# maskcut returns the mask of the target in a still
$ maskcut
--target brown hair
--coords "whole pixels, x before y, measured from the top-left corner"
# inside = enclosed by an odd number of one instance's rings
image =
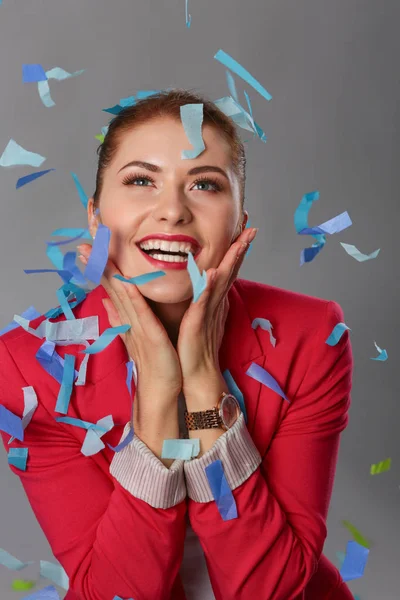
[[[94,209],[98,208],[102,187],[104,171],[112,160],[118,148],[118,144],[122,135],[136,125],[141,124],[153,118],[165,116],[169,116],[180,119],[180,107],[185,104],[203,103],[203,124],[208,124],[217,128],[231,146],[233,169],[239,181],[240,191],[241,210],[243,213],[244,201],[246,157],[243,144],[236,129],[234,122],[227,116],[211,101],[192,91],[181,89],[174,89],[166,91],[161,91],[156,94],[137,101],[134,105],[126,107],[110,121],[107,133],[97,151],[99,157],[96,178],[96,188],[93,195],[94,201]]]

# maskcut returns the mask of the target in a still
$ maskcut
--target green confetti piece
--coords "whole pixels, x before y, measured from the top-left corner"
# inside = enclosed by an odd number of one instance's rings
[[[372,464],[370,470],[370,474],[373,475],[381,473],[387,471],[391,468],[391,458],[387,458],[387,459],[376,464]]]
[[[13,580],[11,585],[11,589],[15,591],[24,591],[29,590],[36,585],[36,582],[34,581],[25,580],[21,579],[17,579]]]
[[[370,548],[370,542],[368,542],[356,528],[356,527],[349,522],[344,520],[342,523],[350,532],[353,536],[354,540],[361,545],[367,548]]]
[[[105,136],[101,134],[99,134],[95,136],[95,139],[99,140],[101,144],[102,142],[103,144],[105,137]]]

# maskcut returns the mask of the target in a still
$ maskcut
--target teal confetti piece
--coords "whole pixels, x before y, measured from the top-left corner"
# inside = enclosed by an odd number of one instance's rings
[[[273,98],[262,85],[241,65],[224,51],[220,48],[214,57],[217,60],[245,81],[259,93],[268,101],[269,101]]]
[[[55,79],[59,81],[74,77],[83,73],[85,69],[71,73],[69,73],[60,67],[56,67],[51,69],[45,73],[48,79]],[[51,107],[56,105],[52,98],[50,93],[50,89],[48,81],[38,81],[38,89],[39,95],[43,103],[47,107]]]
[[[341,246],[345,249],[346,253],[353,257],[353,258],[359,262],[364,262],[373,259],[377,257],[380,251],[380,249],[375,250],[375,251],[368,255],[362,253],[353,245],[340,242]]]
[[[77,174],[71,172],[75,185],[77,189],[80,200],[86,211],[87,209],[88,201],[88,197],[85,192],[78,178]]]
[[[331,346],[335,346],[339,341],[346,330],[352,330],[344,323],[339,323],[337,324],[336,324],[331,333],[325,342],[327,344]]]
[[[191,439],[168,439],[163,441],[162,452],[161,458],[168,459],[174,459],[189,460],[198,456],[200,449],[200,439],[196,438]]]
[[[46,561],[40,560],[40,576],[49,579],[59,586],[68,591],[69,585],[69,579],[67,574],[62,566]]]
[[[191,16],[192,15],[188,14],[188,0],[185,0],[185,8],[186,24],[187,28],[190,28],[191,22]]]
[[[374,342],[375,346],[377,350],[379,353],[378,357],[374,357],[370,359],[372,360],[381,361],[385,361],[388,359],[388,355],[386,350],[384,348],[383,350],[377,345],[375,341]]]
[[[189,250],[188,257],[187,270],[189,273],[193,289],[193,302],[197,301],[207,286],[207,273],[203,269],[203,275],[201,275],[196,263],[191,252]]]
[[[75,376],[75,371],[74,367],[76,358],[74,355],[65,354],[64,363],[64,367],[61,385],[58,395],[56,404],[55,411],[63,414],[67,414],[73,387],[73,384]]]
[[[106,348],[120,333],[124,333],[128,331],[131,327],[131,325],[121,325],[121,326],[109,328],[105,330],[97,340],[88,348],[80,352],[82,353],[89,354],[95,354],[100,352]]]
[[[128,283],[134,284],[138,286],[146,283],[153,280],[166,275],[165,271],[155,271],[153,272],[146,273],[142,275],[130,278],[126,278],[123,276],[118,274],[113,276],[115,278],[123,282]]]
[[[26,470],[27,459],[28,453],[28,448],[10,448],[8,455],[8,464],[12,465],[21,470],[24,471]]]
[[[226,78],[228,87],[231,95],[238,104],[239,102],[236,87],[235,81],[233,76],[228,69],[227,71],[226,69]]]
[[[0,564],[1,564],[11,570],[19,571],[29,565],[34,564],[34,561],[23,562],[16,558],[10,554],[4,549],[0,548]]]
[[[269,332],[270,340],[271,345],[274,347],[276,346],[276,338],[273,336],[272,331],[273,326],[269,320],[259,317],[258,317],[253,320],[252,324],[252,328],[255,329],[259,326],[264,330],[266,330]]]
[[[202,136],[203,110],[203,103],[198,103],[196,104],[185,104],[180,107],[180,113],[182,124],[188,139],[193,148],[192,150],[183,150],[181,154],[181,159],[193,159],[198,157],[205,149],[205,145]]]
[[[0,166],[6,167],[18,165],[29,165],[35,167],[39,167],[46,159],[46,158],[38,154],[26,150],[13,139],[10,139],[0,159]]]

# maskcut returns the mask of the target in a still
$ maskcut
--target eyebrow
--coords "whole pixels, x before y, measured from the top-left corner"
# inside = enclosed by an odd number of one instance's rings
[[[205,165],[202,166],[194,167],[187,172],[187,175],[195,175],[200,173],[209,172],[216,172],[222,174],[225,178],[229,180],[228,176],[223,169],[217,166]],[[135,160],[128,163],[121,168],[118,173],[124,169],[131,166],[138,166],[147,170],[158,173],[162,172],[162,168],[149,162]]]

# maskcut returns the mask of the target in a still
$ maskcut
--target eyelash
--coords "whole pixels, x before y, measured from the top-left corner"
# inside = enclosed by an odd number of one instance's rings
[[[199,178],[194,181],[194,185],[200,183],[209,183],[214,186],[214,190],[203,190],[212,193],[216,193],[222,191],[222,186],[218,180],[211,177],[207,177],[205,178]],[[155,179],[148,175],[138,173],[134,175],[129,175],[121,182],[125,185],[133,185],[134,182],[139,179],[150,180],[154,185]],[[137,187],[149,187],[147,186],[134,186]],[[202,191],[201,189],[197,191]]]

